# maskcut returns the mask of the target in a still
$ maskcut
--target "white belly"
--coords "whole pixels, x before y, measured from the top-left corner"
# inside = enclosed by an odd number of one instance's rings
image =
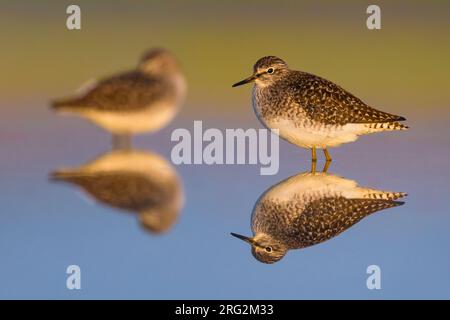
[[[81,115],[109,131],[118,134],[125,134],[129,133],[131,134],[149,132],[155,131],[160,129],[170,122],[175,116],[177,111],[177,107],[173,105],[167,105],[163,106],[152,106],[151,108],[139,111],[129,112],[109,112],[93,110],[85,110]]]
[[[310,148],[314,147],[319,148],[335,147],[341,145],[341,144],[355,141],[359,135],[366,131],[363,125],[357,124],[349,124],[342,126],[309,125],[309,124],[305,122],[303,123],[287,119],[273,119],[265,121],[262,119],[268,128],[273,129],[278,129],[280,137],[298,146],[306,148]]]

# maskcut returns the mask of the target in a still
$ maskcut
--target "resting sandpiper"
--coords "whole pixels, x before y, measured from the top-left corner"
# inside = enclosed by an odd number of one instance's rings
[[[254,82],[253,93],[253,107],[258,118],[265,126],[271,129],[278,129],[281,137],[289,142],[301,147],[312,149],[312,160],[316,162],[316,148],[323,149],[327,162],[332,160],[326,148],[336,147],[342,144],[355,141],[360,135],[377,132],[408,129],[408,127],[397,122],[407,120],[403,117],[383,112],[371,107],[347,91],[332,82],[318,76],[304,72],[291,70],[283,60],[274,56],[267,56],[258,60],[253,67],[253,75],[233,85],[234,87],[248,83]]]
[[[71,183],[79,187],[90,196],[101,203],[112,207],[130,212],[137,213],[141,224],[148,230],[154,233],[160,233],[167,232],[176,221],[184,201],[183,191],[179,177],[167,160],[156,154],[148,152],[133,150],[120,150],[107,153],[88,163],[74,168],[60,169],[50,174],[53,180]]]
[[[173,119],[184,100],[186,89],[185,79],[176,60],[168,50],[162,49],[152,49],[143,55],[136,69],[131,71],[118,74],[99,81],[92,81],[75,96],[55,101],[52,105],[57,111],[75,113],[88,119],[116,135],[128,135],[159,130]]]
[[[283,181],[270,188],[260,197],[254,207],[252,214],[252,225],[253,237],[248,237],[233,233],[232,235],[250,244],[252,248],[252,254],[259,261],[265,263],[275,263],[284,257],[288,250],[305,248],[328,240],[343,232],[367,216],[377,211],[401,205],[404,203],[395,199],[405,197],[407,193],[384,191],[358,186],[355,181],[326,173],[308,173],[299,174]]]

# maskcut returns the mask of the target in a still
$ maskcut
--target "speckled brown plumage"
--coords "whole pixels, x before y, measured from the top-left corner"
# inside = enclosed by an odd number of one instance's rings
[[[377,110],[338,85],[321,77],[306,72],[291,70],[283,60],[274,56],[267,56],[258,60],[253,67],[253,75],[233,85],[234,87],[253,82],[253,107],[258,118],[267,128],[276,129],[280,137],[298,146],[312,149],[334,147],[356,140],[360,135],[377,132],[408,129],[406,125],[399,123],[399,121],[405,121],[404,117]]]
[[[105,154],[90,162],[75,168],[57,170],[51,174],[51,180],[67,182],[80,188],[87,194],[102,204],[115,208],[138,214],[142,224],[153,232],[157,233],[167,231],[176,220],[182,205],[182,190],[178,177],[167,161],[155,154],[131,150],[127,151],[118,150]]]
[[[251,223],[253,237],[247,237],[236,234],[232,235],[251,244],[253,257],[264,263],[273,263],[282,259],[289,250],[304,248],[324,242],[340,234],[374,212],[402,205],[405,202],[397,201],[397,199],[404,197],[407,193],[384,191],[358,186],[356,182],[345,178],[323,172],[321,173],[302,173],[282,181],[268,189],[257,201],[252,212]]]
[[[254,66],[254,71],[271,67],[272,66],[285,66],[287,69],[282,71],[282,75],[275,80],[271,85],[263,88],[258,103],[262,103],[262,113],[265,117],[270,111],[276,114],[280,112],[285,112],[290,108],[294,109],[299,107],[299,112],[292,110],[293,115],[301,113],[309,120],[320,123],[331,125],[343,125],[351,123],[378,123],[400,121],[407,120],[403,117],[391,114],[372,108],[349,92],[332,82],[321,77],[305,72],[292,70],[288,69],[283,60],[277,57],[269,56],[260,59]],[[276,76],[277,68],[275,67],[272,76]]]
[[[339,86],[325,79],[308,73],[296,71],[291,71],[285,81],[281,81],[276,86],[285,87],[286,92],[290,92],[293,98],[305,112],[306,116],[313,121],[326,124],[337,125],[344,125],[350,123],[379,123],[399,121],[405,120],[405,118],[377,110],[369,106],[353,95]]]
[[[255,212],[254,226],[258,231],[267,233],[272,235],[274,239],[284,243],[291,249],[297,249],[306,247],[317,244],[330,239],[338,235],[372,213],[403,204],[403,202],[380,199],[347,199],[341,196],[331,197],[325,197],[305,203],[299,199],[285,202],[281,201],[266,200],[259,204]]]
[[[116,135],[127,135],[155,131],[160,129],[173,119],[184,101],[186,90],[185,80],[176,60],[169,51],[162,49],[152,49],[144,54],[135,69],[107,77],[97,81],[91,81],[71,97],[63,98],[52,102],[52,108],[58,112],[74,114],[85,118],[100,126]]]
[[[74,99],[58,101],[55,106],[69,107],[81,109],[86,108],[93,110],[119,112],[124,113],[136,111],[149,107],[160,101],[167,103],[175,103],[176,93],[176,89],[172,82],[162,77],[148,75],[140,71],[133,71],[103,79],[91,90],[84,95]]]
[[[109,173],[101,172],[90,174],[85,174],[82,172],[66,175],[62,174],[59,178],[57,173],[54,178],[77,185],[100,202],[107,205],[136,213],[154,207],[167,204],[172,201],[174,196],[177,192],[178,185],[175,180],[167,181],[160,181],[149,178],[141,174],[134,172],[118,171]]]

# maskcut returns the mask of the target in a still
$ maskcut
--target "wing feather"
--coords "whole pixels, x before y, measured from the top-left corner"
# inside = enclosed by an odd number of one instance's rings
[[[295,225],[299,226],[300,230],[296,231],[303,235],[302,239],[303,245],[308,246],[322,242],[334,237],[351,227],[365,217],[375,212],[404,204],[404,202],[398,201],[379,199],[348,199],[344,197],[329,197],[312,201],[306,206],[304,210],[297,218]]]
[[[171,94],[169,87],[165,82],[155,78],[150,77],[138,71],[133,71],[108,78],[101,81],[93,88],[84,95],[77,103],[80,106],[84,106],[103,111],[113,111],[117,110],[126,111],[138,110],[155,102]]]
[[[292,78],[297,82],[290,86],[294,92],[296,101],[303,109],[311,120],[329,124],[342,125],[353,123],[381,123],[401,121],[407,120],[404,117],[384,112],[369,106],[349,92],[332,82],[320,77],[307,73],[301,72],[297,72],[297,76]]]

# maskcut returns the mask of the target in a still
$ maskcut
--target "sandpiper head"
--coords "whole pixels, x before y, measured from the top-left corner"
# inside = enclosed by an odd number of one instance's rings
[[[179,66],[177,61],[170,51],[162,48],[154,48],[144,53],[137,67],[143,72],[153,75],[161,76],[168,75],[179,72]]]
[[[249,77],[239,82],[234,84],[233,87],[239,86],[250,82],[254,82],[258,86],[264,87],[272,84],[283,77],[288,70],[288,65],[281,59],[275,56],[267,56],[259,59],[254,65],[253,70],[253,74]]]
[[[246,242],[250,244],[253,256],[260,262],[269,264],[274,263],[280,260],[284,257],[288,250],[287,246],[280,242],[274,239],[270,235],[264,234],[258,234],[254,237],[248,237],[240,235],[235,233],[231,233],[231,235]]]

